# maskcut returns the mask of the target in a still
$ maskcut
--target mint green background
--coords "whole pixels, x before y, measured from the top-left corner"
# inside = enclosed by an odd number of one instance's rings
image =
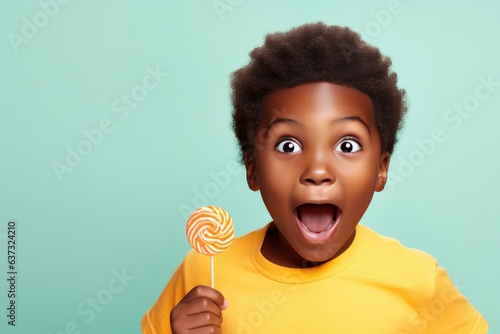
[[[247,189],[242,169],[233,172],[226,184],[215,187],[210,173],[221,173],[237,156],[235,141],[230,130],[229,73],[248,62],[248,51],[262,43],[264,34],[315,20],[354,27],[392,59],[402,87],[407,89],[410,104],[409,115],[391,166],[391,174],[397,173],[402,161],[419,149],[414,140],[430,138],[433,130],[440,127],[448,137],[401,183],[390,183],[384,192],[377,194],[362,222],[408,246],[428,251],[444,266],[455,283],[488,320],[491,333],[500,333],[498,300],[500,215],[498,210],[500,93],[499,87],[456,129],[442,118],[446,111],[473,94],[481,76],[500,82],[499,5],[497,1],[460,1],[400,0],[400,11],[374,35],[367,27],[376,23],[373,13],[387,8],[391,1],[232,1],[234,9],[219,17],[210,0],[172,1],[72,1],[64,5],[16,54],[7,36],[10,32],[21,34],[24,16],[30,19],[41,10],[37,1],[3,1],[0,5],[0,226],[0,310],[7,306],[5,273],[7,269],[5,229],[9,218],[18,222],[18,327],[6,326],[5,311],[0,311],[1,333],[60,333],[68,322],[74,321],[83,333],[139,333],[139,320],[155,300],[189,247],[184,236],[185,216],[181,208],[194,209],[197,191],[204,192],[208,203],[225,207],[235,219],[237,236],[268,223],[269,218],[258,194]],[[67,144],[73,148],[85,138],[81,131],[94,129],[104,117],[111,119],[115,127],[72,172],[64,175],[60,183],[50,165],[55,161],[64,162]],[[170,75],[122,120],[110,110],[113,101],[142,83],[147,68],[158,66]],[[106,290],[115,270],[135,277],[88,324],[77,312],[78,305]]]

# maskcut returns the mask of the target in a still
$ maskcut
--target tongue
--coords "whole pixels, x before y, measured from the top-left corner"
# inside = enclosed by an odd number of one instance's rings
[[[315,233],[319,233],[325,231],[329,227],[332,222],[334,217],[334,213],[335,209],[333,205],[326,204],[322,205],[305,204],[298,207],[298,214],[301,221],[306,227],[310,231]]]

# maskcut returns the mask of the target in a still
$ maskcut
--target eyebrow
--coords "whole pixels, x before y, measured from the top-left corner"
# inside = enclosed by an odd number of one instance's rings
[[[345,122],[354,121],[364,126],[367,130],[370,135],[371,135],[371,132],[369,127],[360,117],[356,116],[347,116],[335,120],[331,123],[332,125],[339,122]]]
[[[266,139],[271,129],[275,126],[279,124],[290,124],[296,126],[303,127],[303,125],[295,120],[286,118],[275,118],[265,129],[264,137],[265,135]]]
[[[275,126],[279,124],[289,124],[302,127],[304,126],[300,123],[292,119],[284,118],[275,118],[265,129],[265,137],[267,137],[271,129]],[[364,126],[367,130],[371,136],[371,132],[369,127],[360,117],[356,116],[347,116],[335,120],[331,122],[331,125],[338,123],[354,121]]]

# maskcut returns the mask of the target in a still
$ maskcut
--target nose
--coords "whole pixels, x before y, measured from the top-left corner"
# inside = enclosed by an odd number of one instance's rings
[[[319,152],[316,152],[306,157],[305,166],[303,173],[302,173],[300,182],[305,185],[327,185],[335,183],[335,178],[332,166],[329,160],[328,154],[323,153]]]

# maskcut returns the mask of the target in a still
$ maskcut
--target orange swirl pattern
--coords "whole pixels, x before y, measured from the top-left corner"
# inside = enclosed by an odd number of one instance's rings
[[[193,248],[200,253],[206,255],[214,255],[222,252],[229,247],[232,242],[234,234],[234,225],[231,216],[222,208],[214,206],[204,206],[194,211],[187,221],[186,230],[187,239]]]

